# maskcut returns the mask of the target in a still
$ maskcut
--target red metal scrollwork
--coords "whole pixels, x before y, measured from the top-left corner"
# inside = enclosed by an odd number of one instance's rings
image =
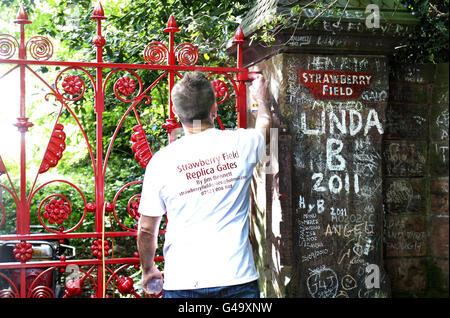
[[[125,185],[118,191],[114,197],[113,203],[112,204],[114,208],[113,210],[113,214],[116,221],[122,228],[129,231],[133,231],[137,229],[137,225],[136,223],[134,228],[127,227],[121,220],[119,220],[116,209],[116,204],[119,198],[123,191],[130,187],[134,185],[142,184],[142,181],[134,181]],[[137,202],[133,204],[133,201],[138,201],[140,194],[139,194],[132,196],[129,200],[127,206],[128,214],[132,217],[137,221],[139,219],[139,215],[137,212],[136,208],[138,203]]]
[[[18,296],[19,295],[13,292],[14,291],[7,289],[3,289],[5,290],[0,290],[0,298],[17,298]]]
[[[16,286],[10,278],[0,272],[0,278],[3,278],[7,283],[10,287],[7,289],[0,290],[0,298],[18,298],[19,296],[19,292]]]
[[[145,48],[143,54],[145,60],[148,64],[155,65],[159,65],[166,61],[168,55],[168,51],[167,47],[163,44],[159,42],[150,42]]]
[[[58,194],[53,194],[48,196],[42,200],[38,208],[38,212],[37,216],[40,223],[47,231],[54,233],[68,233],[73,231],[79,227],[82,223],[88,211],[89,204],[86,201],[85,195],[78,187],[71,183],[67,181],[63,180],[55,180],[45,183],[40,186],[30,195],[30,201],[40,190],[53,183],[62,183],[67,185],[71,187],[78,192],[81,197],[83,203],[84,211],[78,223],[71,228],[66,230],[63,226],[59,226],[57,230],[53,229],[52,227],[45,224],[40,215],[45,219],[46,219],[44,215],[47,211],[48,219],[49,221],[51,217],[53,223],[47,222],[51,225],[56,223],[56,220],[59,220],[62,224],[70,215],[72,210],[72,206],[68,198],[62,195]],[[63,200],[64,202],[61,206],[68,206],[69,210],[64,212],[67,208],[62,207],[62,212],[59,207],[50,205],[47,209],[51,208],[54,212],[58,211],[58,214],[54,213],[52,217],[45,208],[45,204],[46,204],[55,198],[58,198]]]
[[[46,60],[50,59],[53,54],[53,45],[50,40],[45,37],[41,36],[34,36],[29,39],[26,45],[29,52],[32,58],[36,60]]]
[[[30,298],[55,298],[55,294],[53,290],[50,288],[46,286],[38,286],[32,289],[28,296]]]
[[[198,52],[197,50],[192,44],[188,43],[182,43],[175,48],[175,53],[178,61],[180,65],[195,65],[197,62],[199,58]]]
[[[7,171],[2,159],[0,155],[0,175],[5,174]]]
[[[14,56],[19,45],[16,39],[12,36],[8,34],[0,34],[0,58],[3,58],[8,59]]]
[[[0,202],[0,206],[2,214],[1,218],[0,219],[0,227],[2,226],[6,218],[6,210],[2,202]]]

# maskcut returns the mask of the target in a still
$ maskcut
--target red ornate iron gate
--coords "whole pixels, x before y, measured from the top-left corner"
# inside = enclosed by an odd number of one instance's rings
[[[105,202],[105,172],[114,142],[125,119],[133,113],[137,123],[131,136],[132,148],[138,163],[145,168],[153,155],[136,107],[141,102],[150,103],[149,92],[164,79],[168,79],[169,94],[177,78],[181,78],[182,71],[202,71],[209,77],[220,75],[225,81],[217,79],[213,81],[219,104],[226,100],[230,93],[227,82],[234,90],[236,98],[237,126],[246,128],[246,83],[249,78],[247,69],[243,68],[242,47],[245,41],[242,31],[238,29],[233,42],[237,47],[237,68],[197,67],[198,51],[191,43],[182,43],[175,47],[174,34],[179,31],[172,15],[164,31],[169,35],[168,46],[161,42],[153,42],[147,45],[143,53],[146,64],[120,64],[103,62],[103,48],[106,42],[102,34],[102,20],[106,19],[100,1],[94,8],[92,19],[97,22],[97,33],[93,39],[97,57],[95,62],[80,62],[52,61],[53,46],[51,41],[41,35],[25,39],[25,25],[31,23],[24,9],[20,8],[15,21],[20,27],[20,40],[9,34],[0,34],[0,64],[13,65],[0,79],[7,78],[10,73],[16,70],[20,71],[20,95],[19,116],[15,125],[20,133],[20,187],[18,191],[0,154],[0,191],[12,197],[15,208],[15,233],[2,232],[8,212],[0,197],[0,286],[0,297],[57,297],[64,292],[64,297],[86,296],[97,297],[107,297],[119,293],[124,296],[149,297],[141,293],[134,280],[127,275],[129,268],[139,268],[139,258],[137,252],[130,251],[127,257],[115,258],[111,250],[112,246],[111,240],[122,238],[132,240],[135,246],[136,227],[124,223],[119,216],[118,198],[126,189],[143,182],[138,180],[124,184],[114,197],[113,202]],[[27,186],[27,168],[26,145],[29,128],[34,125],[27,119],[25,80],[27,74],[34,76],[49,90],[47,95],[53,95],[61,107],[39,168],[31,187]],[[95,202],[89,202],[82,188],[69,181],[59,178],[38,184],[39,177],[63,160],[66,147],[66,134],[60,121],[62,110],[68,111],[82,133],[92,164],[95,186]],[[129,106],[117,126],[108,146],[103,145],[103,121],[105,110],[105,95],[108,81],[116,77],[118,73],[127,73],[113,83],[113,91],[116,98]],[[84,97],[88,85],[92,85],[96,117],[96,138],[92,143],[70,104]],[[31,208],[34,196],[50,185],[68,186],[81,198],[79,206],[72,205],[70,198],[59,193],[52,193],[41,200],[36,212]],[[70,254],[71,249],[67,241],[82,239],[89,240],[91,257],[79,259]],[[55,83],[49,84],[32,66],[58,67],[64,69],[56,76]],[[169,97],[168,117],[164,125],[171,143],[175,138],[175,130],[180,127],[174,115]],[[135,193],[128,201],[125,212],[136,221],[139,217],[137,210],[140,193]],[[136,70],[158,71],[162,74],[146,88]],[[105,231],[105,213],[119,226],[120,231]],[[74,209],[79,209],[81,216],[79,220],[72,221],[70,229],[65,227]],[[51,283],[57,275],[63,277],[59,294]],[[83,223],[94,222],[94,231],[85,231]],[[39,224],[30,224],[30,213],[36,213]],[[163,262],[163,258],[159,255],[154,262]],[[36,226],[42,228],[43,232],[33,231]],[[218,117],[220,128],[224,128]],[[165,234],[162,228],[160,235]]]

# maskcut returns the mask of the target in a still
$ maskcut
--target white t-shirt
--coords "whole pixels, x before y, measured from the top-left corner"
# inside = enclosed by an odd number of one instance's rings
[[[169,290],[191,289],[235,285],[252,281],[258,278],[255,268],[251,246],[249,242],[249,211],[250,205],[249,190],[253,169],[264,153],[265,144],[263,134],[255,129],[220,130],[212,128],[199,133],[183,137],[157,152],[152,158],[146,170],[139,209],[140,214],[148,216],[161,216],[167,211],[168,222],[163,251],[165,260],[164,271],[164,289]]]

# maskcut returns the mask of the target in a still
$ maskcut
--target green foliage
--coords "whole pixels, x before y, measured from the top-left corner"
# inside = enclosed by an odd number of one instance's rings
[[[251,36],[251,40],[259,40],[262,46],[270,46],[275,45],[276,36],[281,32],[289,29],[291,33],[291,38],[295,35],[300,23],[307,25],[316,26],[316,27],[320,25],[319,18],[325,15],[329,17],[338,18],[344,13],[346,6],[343,8],[335,5],[339,0],[322,0],[302,1],[291,1],[281,12],[270,11],[264,21],[264,23],[257,27],[258,31]],[[315,14],[304,15],[305,9],[315,13]],[[276,44],[280,46],[287,44],[288,40],[285,44]]]
[[[449,0],[403,0],[402,3],[411,13],[419,19],[419,23],[416,25],[415,32],[409,34],[407,41],[404,47],[399,50],[395,55],[395,60],[399,62],[407,61],[410,63],[444,63],[449,61],[449,57],[448,53],[449,47],[449,32],[448,28],[449,18]]]

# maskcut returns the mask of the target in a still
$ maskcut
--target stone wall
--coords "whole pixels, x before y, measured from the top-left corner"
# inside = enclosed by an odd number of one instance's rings
[[[344,1],[336,1],[335,7],[344,9],[337,16],[325,11],[320,17],[312,7],[302,11],[302,19],[278,32],[270,46],[251,39],[244,47],[243,64],[252,71],[261,71],[270,84],[273,125],[276,129],[278,145],[270,145],[270,150],[279,152],[277,158],[270,160],[270,174],[262,164],[257,167],[252,184],[253,201],[251,215],[252,243],[260,277],[260,286],[266,297],[399,297],[448,295],[448,64],[419,66],[391,65],[388,60],[418,22],[398,1],[377,1],[381,15],[378,27],[368,23],[368,7],[373,1]],[[258,1],[241,23],[248,40],[252,38],[269,12],[290,12],[293,2],[278,0]],[[312,24],[307,21],[313,16],[317,20]],[[249,128],[254,124],[250,115]],[[234,54],[232,45],[228,53]]]
[[[253,66],[252,71],[261,71],[270,83],[273,123],[276,133],[278,158],[270,162],[269,173],[261,164],[257,167],[252,184],[252,239],[257,267],[260,274],[260,286],[266,297],[435,297],[448,294],[448,65],[415,67],[407,66],[391,67],[386,57],[376,56],[279,54]],[[318,101],[308,88],[300,83],[300,70],[322,70],[329,70],[370,72],[376,80],[355,100]],[[380,267],[380,288],[367,288],[367,268],[374,264]],[[355,124],[360,115],[363,122],[361,129]],[[249,128],[254,124],[250,115]]]
[[[254,179],[254,213],[255,253],[262,278],[262,284],[267,296],[311,297],[316,298],[346,297],[357,298],[389,296],[390,287],[383,265],[383,210],[382,187],[382,137],[384,130],[389,84],[387,57],[382,56],[307,54],[279,54],[255,66],[253,70],[262,70],[266,79],[271,82],[272,107],[274,126],[280,132],[278,138],[278,161],[274,163],[276,167],[272,174],[263,174],[259,168]],[[313,89],[302,83],[302,72],[317,72],[334,76],[370,76],[373,80],[359,96],[349,99],[344,91],[347,86],[333,85],[339,89],[343,89],[339,98],[322,98],[315,93],[322,93],[321,83],[314,83]],[[373,288],[367,284],[368,274],[376,267],[377,287]]]
[[[402,65],[394,66],[391,72],[389,101],[386,113],[386,129],[383,142],[385,233],[386,248],[385,252],[386,268],[391,279],[393,297],[431,297],[448,296],[449,251],[448,240],[449,223],[448,218],[449,201],[448,196],[449,173],[448,166],[449,154],[448,147],[449,111],[448,64],[436,65],[408,66]]]

